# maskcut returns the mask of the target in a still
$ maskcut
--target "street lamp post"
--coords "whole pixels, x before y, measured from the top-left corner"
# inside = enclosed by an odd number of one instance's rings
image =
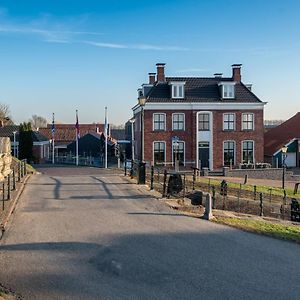
[[[14,145],[13,152],[15,158],[16,156],[16,135],[17,131],[14,131],[13,134],[13,139]]]
[[[140,161],[143,162],[144,158],[144,150],[143,152],[144,144],[144,108],[146,100],[146,97],[142,96],[138,98],[138,101],[141,108],[141,141],[140,146],[141,144],[140,155]]]
[[[173,143],[175,158],[175,172],[179,172],[179,161],[178,156],[179,144],[177,140]]]
[[[135,120],[133,117],[131,120],[130,118],[131,128],[131,140],[132,156],[132,161],[134,161],[135,157],[134,157],[135,155],[134,151],[135,153],[134,137],[134,124]]]
[[[282,170],[283,168],[282,172],[283,170],[282,175],[282,189],[285,189],[285,174],[286,168],[285,161],[287,156],[286,152],[287,154],[288,147],[284,146],[284,148],[283,146],[281,150],[282,152]]]

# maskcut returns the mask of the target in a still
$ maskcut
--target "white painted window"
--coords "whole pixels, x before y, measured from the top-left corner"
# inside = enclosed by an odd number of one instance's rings
[[[223,98],[226,99],[230,99],[235,98],[235,86],[232,84],[223,84]]]
[[[166,146],[164,141],[158,141],[153,143],[153,152],[154,164],[163,164],[165,163],[166,151]]]
[[[223,156],[224,166],[231,166],[235,164],[235,142],[233,141],[224,141],[223,144]]]
[[[243,113],[242,116],[242,130],[254,130],[254,114],[252,113]]]
[[[201,131],[209,131],[210,129],[210,114],[208,113],[201,113],[200,115],[199,113],[198,120],[198,130]]]
[[[247,140],[242,142],[242,162],[245,163],[253,163],[254,161],[254,141],[250,140]]]
[[[183,113],[174,113],[172,116],[172,129],[175,130],[185,130],[185,114]]]
[[[231,131],[235,130],[235,114],[233,113],[224,113],[223,116],[223,130]]]
[[[156,131],[162,131],[166,130],[166,114],[162,113],[154,113],[153,116],[153,130]]]
[[[172,98],[184,98],[184,84],[172,84]]]

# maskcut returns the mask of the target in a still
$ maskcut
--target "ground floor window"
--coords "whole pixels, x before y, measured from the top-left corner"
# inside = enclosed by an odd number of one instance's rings
[[[176,142],[178,143],[173,143],[172,151],[173,155],[173,161],[175,164],[176,158],[177,158],[179,162],[179,165],[183,166],[185,161],[184,144],[184,142]]]
[[[235,159],[235,142],[233,141],[224,141],[223,148],[223,152],[224,166],[230,166],[234,165]]]
[[[242,144],[242,156],[243,163],[253,163],[254,161],[254,142],[252,141],[243,141]]]
[[[165,163],[165,142],[154,142],[154,146],[153,144],[154,150],[154,164],[161,164]]]

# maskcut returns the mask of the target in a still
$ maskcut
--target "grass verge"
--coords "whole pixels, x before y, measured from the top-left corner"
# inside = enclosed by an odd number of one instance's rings
[[[238,218],[221,217],[217,217],[212,221],[222,224],[231,226],[240,229],[247,231],[261,234],[281,239],[295,242],[300,244],[300,227],[291,225],[277,224],[266,221],[251,220],[247,220]]]
[[[257,190],[256,188],[257,194],[261,192],[265,194],[269,194],[271,189],[272,195],[282,196],[284,195],[283,190],[282,188],[265,186],[257,185]],[[208,184],[210,182],[211,185],[215,185],[220,186],[220,184],[222,180],[211,179],[205,178],[200,178],[197,182]],[[294,195],[294,189],[290,188],[286,188],[286,193],[288,197],[290,197],[300,199],[300,193]],[[238,189],[240,188],[240,184],[239,183],[227,182],[228,184],[228,188]],[[248,184],[244,185],[243,183],[242,188],[243,190],[252,191],[254,190],[254,186]]]

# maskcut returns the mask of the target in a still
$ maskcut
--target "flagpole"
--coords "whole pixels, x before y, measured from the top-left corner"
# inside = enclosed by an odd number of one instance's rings
[[[54,113],[53,112],[52,128],[52,164],[55,164],[55,128],[54,125],[55,127],[54,123],[55,125],[54,119],[55,121],[54,117]]]
[[[80,165],[79,164],[79,151],[78,140],[79,130],[78,115],[78,110],[76,110],[76,166]]]
[[[107,168],[107,144],[108,140],[107,137],[108,131],[107,116],[107,107],[105,107],[105,168]]]

